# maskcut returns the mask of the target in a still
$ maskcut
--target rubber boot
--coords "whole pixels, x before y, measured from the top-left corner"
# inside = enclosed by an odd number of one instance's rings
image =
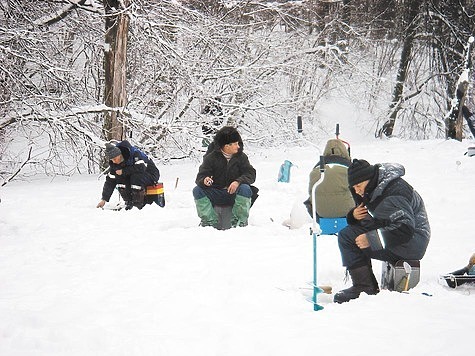
[[[231,224],[233,228],[238,226],[243,227],[248,225],[248,220],[251,203],[251,198],[245,197],[240,195],[236,195],[235,201],[232,210],[232,219]]]
[[[379,288],[377,282],[370,265],[367,265],[360,267],[348,271],[352,280],[353,286],[347,289],[341,291],[335,294],[334,298],[334,302],[338,303],[342,303],[347,302],[353,299],[357,299],[363,291],[364,292],[369,295],[374,295],[379,293]]]
[[[205,196],[195,201],[197,211],[198,215],[201,220],[200,226],[211,226],[216,228],[218,222],[218,218],[215,211],[209,198]]]
[[[132,207],[133,206],[136,206],[139,210],[143,208],[145,204],[144,202],[145,194],[145,189],[132,189],[131,192],[132,201],[132,206],[131,206],[128,208],[127,204],[126,206],[126,210],[130,210]]]

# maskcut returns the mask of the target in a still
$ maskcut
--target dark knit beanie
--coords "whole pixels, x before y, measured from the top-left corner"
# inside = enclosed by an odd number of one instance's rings
[[[369,164],[366,160],[362,160],[354,159],[352,163],[348,169],[348,182],[350,187],[367,180],[370,180],[374,176],[375,170],[375,166]]]
[[[221,148],[227,144],[233,143],[236,142],[242,142],[241,136],[235,128],[230,126],[226,126],[222,128],[216,133],[214,140],[217,145]]]
[[[106,153],[109,159],[110,160],[122,154],[121,150],[116,146],[110,143],[106,143]]]

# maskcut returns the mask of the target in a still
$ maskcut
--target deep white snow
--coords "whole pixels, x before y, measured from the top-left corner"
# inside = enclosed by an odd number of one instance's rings
[[[463,156],[469,146],[475,146],[473,141],[430,140],[426,141],[376,140],[342,128],[341,138],[350,141],[352,158],[364,158],[371,162],[399,162],[406,167],[406,178],[418,191],[424,199],[431,223],[432,239],[421,265],[421,283],[407,294],[383,291],[376,296],[363,295],[357,300],[341,305],[333,304],[330,295],[319,295],[319,302],[325,308],[317,313],[306,299],[311,296],[312,264],[312,239],[302,202],[307,196],[308,176],[327,140],[299,147],[257,148],[247,145],[245,149],[258,173],[259,198],[251,210],[250,226],[224,231],[199,227],[191,192],[199,163],[177,163],[159,166],[166,191],[166,207],[148,206],[141,211],[115,211],[96,209],[104,178],[96,176],[76,176],[72,178],[38,179],[28,182],[12,182],[1,189],[0,218],[0,356],[57,355],[77,356],[94,355],[226,356],[349,355],[471,355],[474,349],[472,335],[475,305],[475,288],[450,289],[440,283],[439,275],[465,266],[475,249],[473,228],[475,157]],[[335,236],[320,236],[318,240],[318,276],[320,284],[330,284],[335,292],[346,286]],[[285,158],[294,163],[289,183],[277,183],[278,169]],[[305,225],[295,230],[281,225],[293,208],[296,219],[304,217]],[[381,273],[381,263],[376,261],[372,266],[379,281]],[[119,200],[116,192],[112,200]]]

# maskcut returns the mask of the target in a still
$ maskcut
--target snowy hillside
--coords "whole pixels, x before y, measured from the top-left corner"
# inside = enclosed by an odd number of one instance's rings
[[[166,190],[166,207],[148,206],[141,211],[112,211],[96,209],[104,177],[90,176],[10,183],[0,191],[0,355],[13,356],[46,355],[80,355],[261,356],[314,355],[330,353],[334,355],[469,355],[473,350],[473,341],[469,338],[475,307],[475,288],[450,289],[440,284],[439,275],[465,266],[470,255],[475,252],[473,224],[475,157],[463,156],[468,146],[475,146],[473,141],[460,142],[439,140],[413,142],[396,140],[380,141],[350,137],[353,158],[364,158],[371,162],[400,162],[406,167],[406,178],[424,198],[431,224],[432,238],[426,255],[421,264],[421,283],[408,294],[384,291],[376,296],[363,295],[357,300],[341,305],[333,304],[330,295],[319,295],[319,302],[326,308],[316,313],[306,299],[312,293],[308,282],[312,280],[312,241],[308,222],[298,229],[291,230],[281,225],[294,207],[306,218],[302,201],[306,199],[308,176],[320,153],[311,145],[262,149],[246,145],[246,151],[257,171],[260,196],[251,210],[250,226],[224,231],[199,227],[191,191],[199,163],[178,163],[159,167]],[[323,236],[319,238],[319,281],[332,286],[334,292],[347,287],[335,237]],[[278,168],[285,158],[294,163],[290,183],[277,183]],[[375,261],[373,268],[379,280],[381,273],[381,264]],[[316,145],[323,150],[324,140]]]

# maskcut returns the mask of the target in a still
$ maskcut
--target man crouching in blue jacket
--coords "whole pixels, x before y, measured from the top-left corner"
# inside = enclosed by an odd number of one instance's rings
[[[334,295],[334,302],[341,303],[356,299],[363,292],[372,295],[379,293],[378,284],[372,270],[371,262],[372,258],[393,263],[399,260],[420,260],[424,255],[430,239],[430,227],[423,200],[419,194],[401,177],[406,173],[403,165],[386,163],[371,165],[366,161],[354,159],[348,170],[348,181],[356,206],[347,215],[348,226],[341,230],[338,235],[338,242],[343,264],[347,269],[351,277],[353,286]]]
[[[106,143],[106,153],[109,159],[109,163],[110,169],[103,187],[102,196],[101,201],[97,204],[97,208],[102,208],[109,200],[116,186],[125,202],[125,209],[130,210],[134,206],[141,210],[145,204],[144,202],[146,186],[152,185],[158,181],[160,176],[159,171],[152,160],[144,153],[137,148],[131,145],[128,141],[124,140],[116,144]]]

